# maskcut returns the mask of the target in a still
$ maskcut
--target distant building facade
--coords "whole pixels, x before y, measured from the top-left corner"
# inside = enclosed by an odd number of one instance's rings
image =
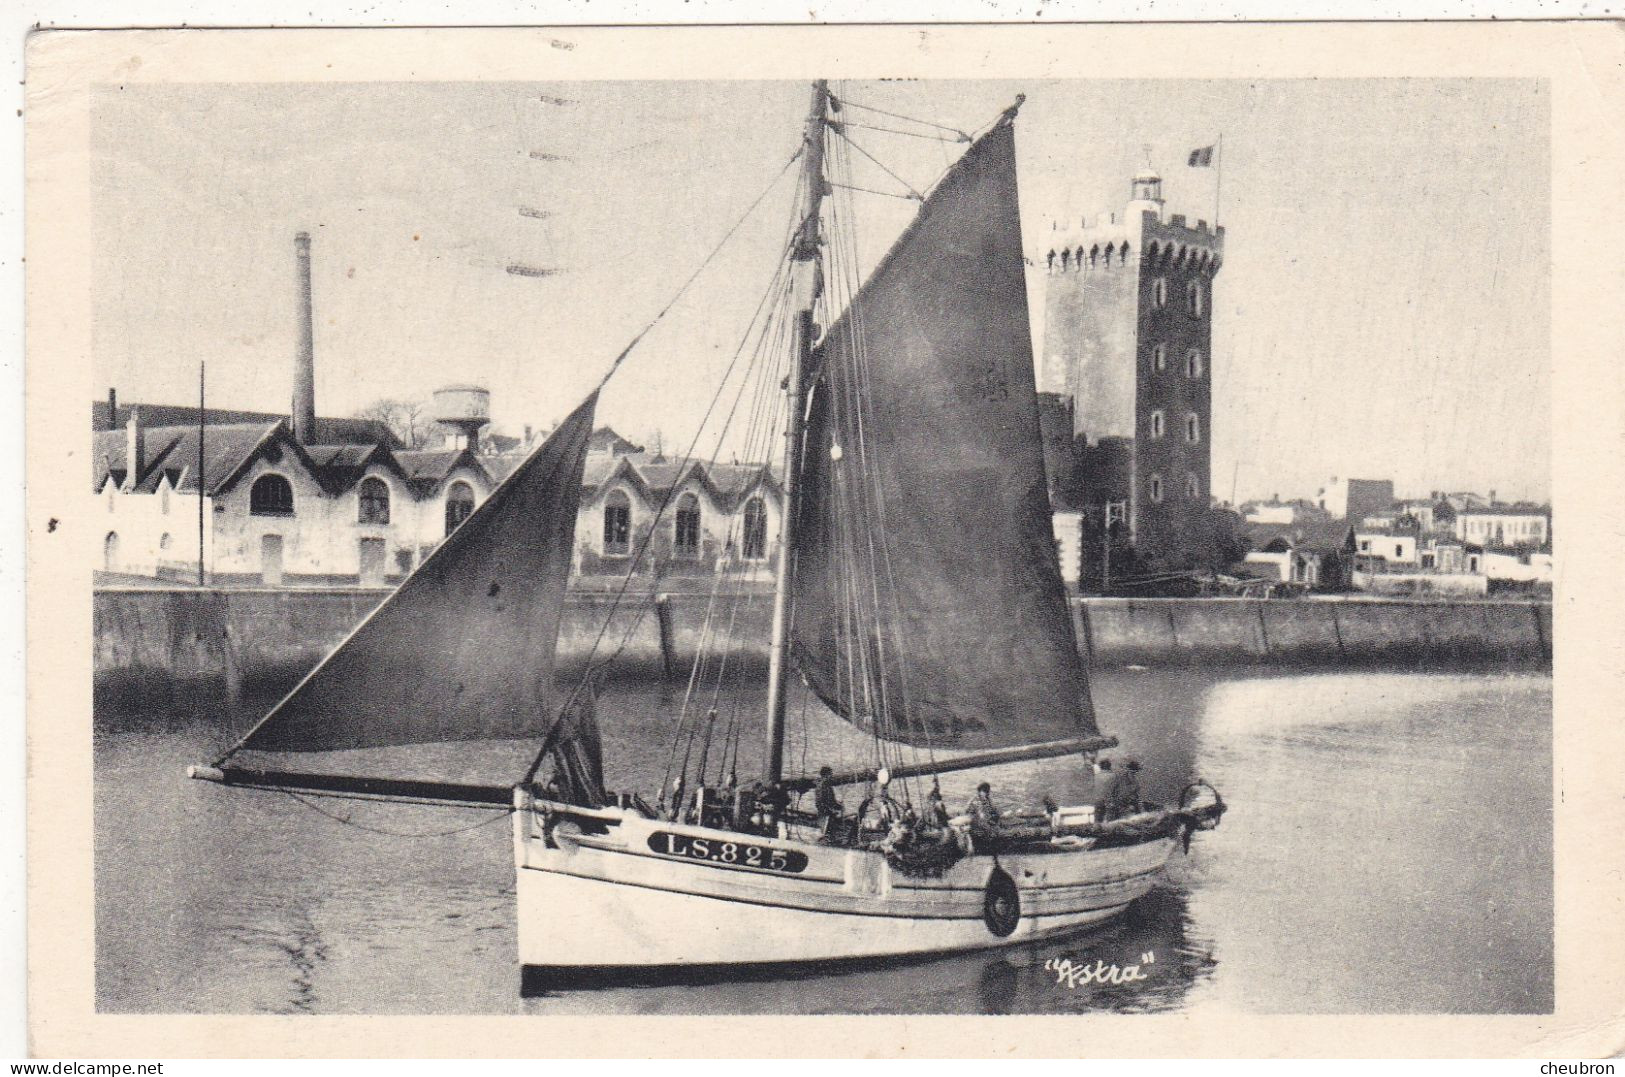
[[[201,566],[204,582],[214,585],[324,586],[385,586],[399,581],[488,495],[495,482],[478,457],[468,449],[405,451],[384,424],[368,420],[314,418],[305,426],[312,443],[299,440],[292,419],[265,413],[205,410],[200,455],[198,410],[144,405],[121,406],[113,401],[93,407],[93,497],[105,528],[99,569],[111,580],[132,575],[196,583]],[[203,500],[201,537],[198,507]]]
[[[1395,501],[1393,480],[1376,480],[1333,477],[1316,495],[1316,504],[1334,518],[1359,520],[1369,514],[1387,510]]]
[[[1119,540],[1139,562],[1166,568],[1206,567],[1214,558],[1210,517],[1212,412],[1211,318],[1213,282],[1223,262],[1224,231],[1179,215],[1165,216],[1160,176],[1144,171],[1135,177],[1124,213],[1055,222],[1046,243],[1030,256],[1044,271],[1046,324],[1039,366],[1039,388],[1048,401],[1047,457],[1070,456],[1058,500],[1100,530],[1102,554]],[[1070,407],[1070,444],[1062,447],[1054,419]]]
[[[584,584],[596,579],[623,580],[629,572],[652,581],[668,577],[699,577],[726,571],[734,579],[749,582],[770,582],[779,555],[783,498],[778,476],[766,465],[669,460],[661,454],[650,454],[604,426],[593,434],[586,464],[576,534],[575,570]]]

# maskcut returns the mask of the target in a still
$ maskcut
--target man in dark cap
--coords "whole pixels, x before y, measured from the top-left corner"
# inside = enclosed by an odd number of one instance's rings
[[[990,839],[998,833],[999,811],[992,800],[990,783],[983,781],[977,785],[976,794],[967,804],[964,814],[969,817],[969,832],[973,841]]]
[[[1141,792],[1138,781],[1139,762],[1130,758],[1123,769],[1113,777],[1097,809],[1097,823],[1104,823],[1138,813],[1141,809]]]
[[[825,765],[820,768],[818,781],[815,790],[815,811],[818,817],[821,837],[829,838],[834,827],[843,814],[843,806],[836,794],[832,778],[833,774],[831,766]]]

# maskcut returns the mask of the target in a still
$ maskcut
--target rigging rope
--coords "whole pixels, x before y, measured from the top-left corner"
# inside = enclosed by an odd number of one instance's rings
[[[804,147],[799,146],[784,165],[702,262],[665,305],[643,329],[638,332],[612,363],[597,385],[597,389],[601,390],[618,370],[627,357],[641,341],[669,312],[716,257],[728,242],[772,190],[794,162],[800,158]]]
[[[465,805],[473,810],[492,810],[499,814],[471,825],[445,830],[422,832],[397,831],[368,825],[326,810],[298,793],[286,788],[261,790],[271,792],[280,792],[314,812],[338,823],[377,835],[407,838],[430,838],[450,836],[469,832],[488,826],[513,814],[515,810],[512,806],[484,808],[472,805]],[[360,800],[383,803],[424,804],[421,800],[383,796],[360,796],[337,793],[312,794],[336,799]]]
[[[860,123],[848,120],[839,122],[838,127],[843,128],[853,128],[925,139],[945,143],[961,143],[968,140],[968,136],[956,135],[951,138],[940,135]]]
[[[864,104],[842,97],[836,102],[840,106],[850,107],[934,128],[951,133],[957,136],[958,141],[966,142],[971,141],[971,135],[956,128],[931,121],[923,120]]]
[[[923,196],[917,191],[905,180],[889,168],[847,134],[839,127],[833,128],[846,144],[855,149],[893,179],[902,185],[908,192],[909,197],[917,201],[923,201]]]

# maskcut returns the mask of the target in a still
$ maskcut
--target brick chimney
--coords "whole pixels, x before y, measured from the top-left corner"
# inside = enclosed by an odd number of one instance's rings
[[[313,320],[310,256],[310,235],[301,231],[296,236],[296,252],[299,292],[299,341],[294,370],[291,416],[294,439],[302,444],[313,444],[315,436],[314,366]]]
[[[126,471],[125,488],[134,488],[139,482],[144,471],[145,459],[144,449],[145,437],[140,421],[139,408],[131,408],[126,427]]]
[[[108,394],[108,416],[106,426],[102,429],[113,430],[117,428],[117,396],[116,387],[109,387]]]

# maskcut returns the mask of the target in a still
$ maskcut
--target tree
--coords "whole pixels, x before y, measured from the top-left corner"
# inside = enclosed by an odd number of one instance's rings
[[[434,424],[426,417],[427,408],[425,402],[390,398],[382,398],[356,411],[353,417],[384,422],[408,450],[421,448],[427,443]]]

